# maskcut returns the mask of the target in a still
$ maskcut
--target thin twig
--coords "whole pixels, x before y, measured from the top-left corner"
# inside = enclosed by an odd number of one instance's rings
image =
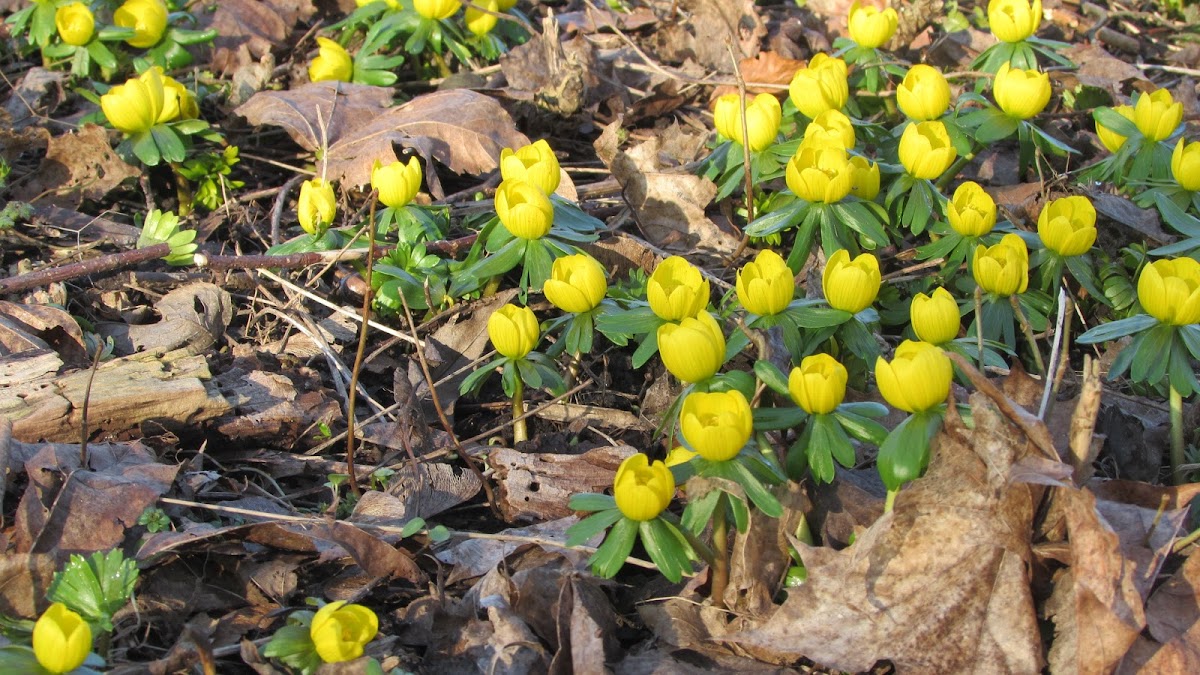
[[[0,295],[15,293],[55,283],[63,282],[85,276],[107,272],[138,264],[166,256],[171,251],[169,243],[162,243],[143,248],[124,251],[87,260],[42,270],[0,280]]]
[[[104,350],[104,343],[100,340],[97,345],[96,350],[90,370],[81,407],[81,439],[80,448],[81,468],[88,469],[88,416],[90,404],[90,396],[94,379]]]
[[[354,434],[357,385],[364,358],[369,327],[370,311],[373,294],[372,282],[375,247],[375,208],[378,191],[374,189],[368,197],[370,201],[370,211],[367,224],[368,236],[367,258],[365,274],[366,286],[363,296],[362,319],[354,364],[352,368],[347,407],[346,459],[348,478],[352,492],[356,498],[361,497],[361,490],[358,485],[354,462],[355,438]]]

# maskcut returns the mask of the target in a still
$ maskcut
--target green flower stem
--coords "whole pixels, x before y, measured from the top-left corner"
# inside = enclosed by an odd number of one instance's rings
[[[1170,465],[1173,484],[1179,485],[1185,482],[1183,473],[1180,468],[1185,463],[1185,448],[1183,422],[1183,396],[1175,387],[1171,385],[1169,397],[1170,421]]]
[[[982,332],[983,328],[982,305],[982,287],[976,286],[974,297],[976,333],[978,353],[978,363],[981,370],[985,367],[984,364],[984,338]]]
[[[1023,334],[1032,351],[1039,374],[1046,375],[1046,369],[1039,349],[1031,327],[1020,305],[1019,298],[1017,295],[1010,295],[1009,299]]]
[[[523,398],[524,390],[524,385],[519,373],[516,378],[515,389],[512,399],[512,406],[514,445],[521,442],[528,440],[528,432],[525,418],[524,417],[524,402]]]
[[[729,497],[722,492],[713,513],[712,526],[713,557],[710,568],[711,572],[710,577],[711,584],[710,593],[710,598],[714,607],[720,609],[725,609],[724,595],[729,579],[728,540],[727,501]]]
[[[886,495],[884,510],[885,514],[893,511],[895,500],[898,494],[899,490],[889,490]]]
[[[944,192],[948,185],[964,166],[975,158],[974,152],[963,156],[959,156],[946,171],[943,175],[939,177],[935,183],[935,187],[940,191]]]

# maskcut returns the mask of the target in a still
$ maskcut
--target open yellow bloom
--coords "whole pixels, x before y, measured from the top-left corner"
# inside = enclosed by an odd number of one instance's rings
[[[302,183],[297,205],[297,218],[300,225],[307,233],[316,237],[322,236],[335,219],[337,202],[331,183],[320,178],[314,178]]]
[[[836,203],[848,195],[852,187],[855,169],[850,162],[846,150],[840,145],[811,145],[802,144],[787,164],[785,171],[785,181],[794,194],[805,201],[819,203]]]
[[[443,20],[452,17],[458,10],[461,5],[460,0],[413,0],[413,5],[416,12],[421,16],[427,19],[434,20]]]
[[[995,225],[997,209],[994,199],[977,182],[967,181],[958,187],[946,207],[948,221],[953,230],[963,236],[976,237],[989,233]]]
[[[81,666],[91,651],[92,643],[92,633],[90,627],[79,614],[69,609],[63,603],[53,603],[39,618],[34,626],[32,636],[32,645],[35,657],[42,668],[52,673],[67,673]]]
[[[880,188],[880,173],[878,165],[861,156],[853,156],[849,160],[852,168],[851,193],[860,199],[868,201],[872,200],[878,195]]]
[[[356,604],[348,604],[344,601],[337,601],[328,604],[319,609],[313,617],[310,627],[310,636],[315,646],[318,656],[326,663],[338,663],[356,659],[363,655],[365,645],[373,639],[378,632],[378,619],[375,613],[367,607]]]
[[[1140,94],[1134,108],[1134,123],[1145,138],[1153,142],[1161,141],[1171,136],[1182,120],[1183,111],[1181,103],[1174,101],[1173,97],[1167,89],[1159,89],[1153,92]]]
[[[1182,137],[1178,142],[1172,155],[1171,167],[1173,176],[1178,185],[1185,190],[1192,191],[1200,191],[1200,142],[1187,143]]]
[[[998,40],[1009,43],[1020,42],[1034,35],[1039,27],[1042,16],[1042,0],[1035,0],[1031,3],[1026,0],[990,0],[987,12],[991,31]]]
[[[1052,90],[1047,74],[1035,70],[1013,69],[1005,62],[996,74],[993,86],[993,94],[999,107],[1010,117],[1022,120],[1029,119],[1043,111],[1049,101]]]
[[[855,314],[870,306],[878,294],[881,282],[881,276],[878,261],[875,256],[869,253],[862,253],[851,261],[848,250],[842,249],[835,252],[828,260],[823,273],[822,282],[827,302],[833,308]]]
[[[102,110],[113,127],[129,135],[136,135],[150,130],[157,122],[164,109],[164,86],[159,69],[151,68],[140,77],[129,79],[125,84],[112,87],[100,100]]]
[[[550,278],[545,281],[543,291],[547,299],[557,308],[565,312],[578,313],[587,312],[595,308],[604,298],[607,291],[607,284],[605,271],[598,261],[586,254],[576,254],[557,258],[553,264]]]
[[[681,434],[688,444],[705,459],[712,461],[725,461],[736,457],[751,437],[753,425],[752,411],[748,401],[740,391],[732,390],[724,392],[704,393],[698,392],[690,394],[683,401],[680,419]]]
[[[870,5],[862,5],[856,0],[850,7],[848,19],[848,31],[852,40],[862,47],[873,49],[881,46],[891,39],[898,26],[898,15],[895,9],[888,7],[882,10]]]
[[[515,237],[529,240],[538,239],[546,235],[552,227],[554,213],[552,204],[544,192],[536,185],[520,180],[504,180],[497,189],[495,197],[495,209],[502,224]]]
[[[984,291],[1000,296],[1009,296],[1025,292],[1028,284],[1029,263],[1027,246],[1018,234],[1005,234],[999,243],[990,247],[980,244],[973,255],[972,270],[976,282]]]
[[[722,330],[712,315],[702,310],[695,318],[684,318],[680,323],[665,323],[657,329],[657,338],[660,355],[665,367],[682,382],[691,383],[701,382],[712,377],[724,362],[726,343]]]
[[[1095,126],[1097,135],[1102,144],[1110,152],[1115,153],[1119,151],[1126,141],[1127,137],[1119,134],[1102,125],[1100,122],[1096,121]],[[1132,122],[1134,121],[1134,110],[1133,106],[1127,105],[1119,105],[1111,109]]]
[[[180,118],[185,119],[195,119],[199,114],[198,105],[193,94],[184,85],[163,73],[163,69],[159,66],[154,66],[138,77],[144,82],[151,84],[150,79],[154,76],[148,75],[152,71],[156,71],[161,81],[164,93],[162,110],[156,120],[156,124],[163,124]]]
[[[502,355],[514,360],[523,358],[535,347],[540,335],[539,326],[536,317],[530,308],[507,303],[489,317],[487,327],[489,337],[496,351]]]
[[[818,53],[811,58],[807,66],[798,70],[794,75],[789,87],[789,96],[795,106],[802,114],[811,119],[828,109],[842,109],[848,100],[849,94],[846,63],[842,59],[831,57],[824,53]]]
[[[960,328],[961,317],[958,305],[953,296],[944,287],[937,287],[931,296],[919,292],[910,305],[910,321],[915,333],[921,341],[939,346],[956,338]]]
[[[839,110],[831,109],[818,114],[806,128],[802,144],[807,145],[839,145],[847,150],[853,149],[856,143],[855,134],[851,120]]]
[[[710,289],[709,282],[703,278],[699,270],[685,259],[679,256],[671,256],[662,261],[651,275],[647,285],[647,297],[652,311],[661,318],[668,321],[677,321],[696,316],[703,311],[709,301]]]
[[[773,315],[782,312],[793,299],[795,287],[793,274],[782,257],[770,249],[764,249],[756,256],[755,260],[744,265],[738,272],[736,278],[736,291],[740,304],[749,312],[760,315]]]
[[[1139,301],[1146,313],[1166,324],[1179,326],[1200,323],[1200,262],[1185,257],[1156,261],[1147,265],[1139,276],[1137,289]]]
[[[1097,213],[1089,198],[1082,196],[1069,196],[1052,201],[1043,208],[1039,216],[1037,228],[1040,239],[1045,247],[1064,257],[1081,255],[1089,250],[1096,240],[1097,232],[1095,225]]]
[[[494,29],[498,22],[498,17],[481,11],[473,6],[467,6],[464,17],[464,22],[470,32],[479,37],[486,35]],[[476,0],[473,4],[481,6],[492,12],[500,11],[497,0]]]
[[[114,12],[113,17],[114,22],[117,26],[131,28],[135,31],[134,37],[127,39],[127,44],[139,48],[150,48],[160,41],[166,29],[168,22],[168,12],[165,3],[160,0],[128,0]]]
[[[957,151],[953,145],[945,126],[940,120],[909,123],[901,137],[899,148],[899,156],[902,164],[910,175],[919,179],[936,179],[947,170],[957,157]]]
[[[746,104],[746,130],[749,135],[749,143],[743,140],[741,100],[739,95],[735,93],[719,97],[714,106],[714,126],[721,136],[740,144],[747,145],[751,151],[757,152],[765,149],[775,142],[781,121],[782,115],[781,105],[776,97],[770,94],[760,94]]]
[[[323,37],[316,37],[319,47],[318,55],[310,63],[308,71],[309,77],[311,82],[330,81],[351,81],[353,77],[353,61],[349,53],[338,43],[331,39]]]
[[[953,375],[953,368],[949,359],[940,348],[929,343],[906,340],[898,346],[890,363],[882,357],[878,357],[875,366],[875,374],[879,390],[884,399],[895,408],[911,413],[916,413],[930,410],[947,399]]]
[[[501,151],[499,164],[503,181],[517,180],[526,182],[537,187],[547,195],[553,194],[559,185],[561,178],[560,164],[553,150],[544,138],[514,151],[507,147]]]
[[[948,82],[938,69],[925,64],[916,64],[910,68],[897,88],[897,103],[903,113],[910,118],[919,121],[935,120],[943,116],[950,105],[951,93]]]
[[[822,353],[805,357],[799,367],[793,368],[789,375],[788,390],[794,402],[809,414],[829,414],[844,400],[849,371],[844,366],[830,355]]]
[[[415,155],[406,163],[394,161],[385,166],[378,160],[374,163],[371,176],[371,186],[378,191],[378,200],[389,208],[399,208],[409,204],[419,191],[423,176],[422,166]]]
[[[671,471],[663,461],[657,460],[651,463],[645,454],[639,452],[625,459],[619,467],[614,478],[613,487],[614,497],[618,508],[625,517],[638,522],[655,519],[669,505],[675,491],[675,483]]]
[[[74,2],[58,8],[55,13],[55,24],[60,38],[67,44],[75,46],[82,46],[87,44],[91,39],[94,33],[95,27],[94,15],[88,7],[80,2]]]

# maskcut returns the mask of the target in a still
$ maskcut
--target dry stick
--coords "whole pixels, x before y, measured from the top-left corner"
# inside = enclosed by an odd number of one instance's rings
[[[966,358],[953,352],[945,351],[945,355],[965,374],[977,390],[991,398],[999,410],[1022,431],[1033,444],[1046,457],[1057,461],[1061,461],[1057,452],[1050,441],[1047,433],[1040,433],[1031,421],[1032,414],[1016,409],[1009,398],[980,371],[973,366]]]
[[[1059,380],[1058,372],[1065,371],[1066,358],[1059,362],[1065,344],[1069,345],[1065,331],[1069,324],[1068,295],[1063,287],[1059,287],[1058,310],[1055,335],[1049,362],[1049,370],[1056,373],[1056,378],[1046,378],[1038,414],[1039,419],[1044,419],[1047,411],[1052,390],[1057,390],[1057,384]]]
[[[745,201],[747,213],[747,224],[754,221],[753,181],[750,150],[747,142],[749,138],[746,111],[746,86],[740,70],[740,66],[732,47],[732,42],[727,35],[726,40],[727,50],[733,63],[733,71],[737,81],[740,105],[740,123],[742,134],[742,144]],[[749,235],[743,230],[742,236],[738,246],[730,260],[729,265],[734,264],[748,245]]]
[[[81,408],[81,437],[80,450],[81,468],[86,470],[88,466],[88,415],[92,385],[103,351],[104,344],[100,341],[97,345],[86,386]]]
[[[356,498],[361,498],[361,491],[358,485],[354,464],[355,438],[354,430],[356,417],[357,384],[364,357],[369,326],[370,310],[373,293],[372,281],[375,246],[375,207],[378,191],[373,189],[368,198],[370,202],[370,211],[367,224],[368,238],[366,269],[366,288],[363,294],[362,319],[355,359],[351,374],[347,404],[346,462],[351,490]]]
[[[362,259],[367,255],[367,248],[338,251],[310,252],[281,255],[226,255],[199,253],[194,254],[194,262],[197,266],[218,270],[271,268],[290,269],[341,261],[350,261]],[[478,235],[474,233],[457,239],[425,242],[426,250],[433,253],[444,253],[453,256],[463,249],[473,245]],[[394,250],[395,246],[382,246],[376,246],[376,251],[381,254]]]
[[[87,260],[25,274],[0,280],[0,295],[15,293],[55,283],[68,281],[79,277],[111,271],[163,257],[170,254],[170,243],[162,243],[144,248],[124,251]]]
[[[1061,334],[1063,347],[1064,350],[1068,349],[1070,344],[1071,326],[1071,318],[1074,312],[1075,306],[1073,299],[1069,293],[1064,293],[1061,297],[1065,299],[1066,306],[1065,321],[1060,321],[1059,333]],[[1064,378],[1069,367],[1069,358],[1060,357],[1057,367],[1051,366],[1051,370],[1054,371],[1053,384],[1053,391],[1057,394]]]
[[[1021,308],[1018,296],[1014,294],[1008,297],[1023,334],[1033,353],[1034,359],[1039,372],[1043,376],[1047,376],[1047,371],[1030,324],[1024,312]]]

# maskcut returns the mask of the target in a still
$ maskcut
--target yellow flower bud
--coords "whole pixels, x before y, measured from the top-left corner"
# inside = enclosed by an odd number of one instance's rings
[[[326,663],[337,663],[354,660],[363,655],[365,645],[378,634],[378,619],[375,613],[367,607],[356,604],[348,604],[344,601],[338,601],[327,604],[319,609],[313,617],[310,626],[310,637],[321,660]]]
[[[131,78],[125,84],[112,87],[107,93],[101,96],[101,108],[109,122],[117,129],[129,135],[134,135],[148,131],[156,124],[164,108],[165,93],[160,71],[152,68],[138,78]]]
[[[870,306],[878,294],[881,282],[881,276],[878,261],[875,256],[864,252],[851,261],[848,250],[840,249],[828,258],[822,277],[822,282],[827,302],[833,308],[855,314]]]
[[[135,31],[134,37],[127,39],[126,43],[134,47],[145,49],[153,46],[160,41],[166,29],[168,22],[168,12],[165,3],[160,0],[128,0],[112,14],[114,22],[117,26],[131,28]]]
[[[664,461],[667,467],[686,464],[699,454],[682,446],[677,446],[669,451]]]
[[[1027,70],[1010,68],[1009,63],[1004,63],[996,74],[993,86],[993,93],[999,107],[1010,117],[1023,120],[1033,117],[1043,111],[1049,101],[1052,91],[1048,75],[1035,70]]]
[[[1102,125],[1099,121],[1095,121],[1095,126],[1097,135],[1100,141],[1109,152],[1114,153],[1118,152],[1127,140],[1127,137],[1119,134]],[[1133,106],[1127,105],[1120,105],[1111,109],[1132,122],[1134,121],[1134,110]]]
[[[880,393],[886,401],[894,407],[910,413],[915,413],[930,410],[947,399],[953,375],[953,368],[949,359],[940,348],[930,343],[906,340],[898,346],[890,363],[878,356],[875,366],[875,375]]]
[[[809,356],[803,359],[800,366],[792,369],[788,381],[788,390],[794,402],[807,413],[815,415],[831,413],[844,399],[848,377],[847,369],[830,355],[822,353]]]
[[[909,123],[902,135],[899,146],[899,155],[901,162],[909,174],[918,179],[936,179],[947,170],[957,157],[957,151],[953,145],[945,126],[940,120]]]
[[[1143,268],[1138,280],[1138,299],[1145,312],[1165,324],[1181,326],[1200,322],[1200,263],[1189,257],[1154,261]]]
[[[708,281],[701,276],[700,270],[680,256],[671,256],[662,261],[656,268],[648,281],[647,288],[647,297],[652,311],[661,318],[667,321],[676,321],[695,316],[702,312],[709,302],[710,289]]]
[[[818,114],[806,128],[802,143],[810,145],[838,145],[848,150],[854,148],[856,142],[854,129],[850,119],[845,114],[838,110],[831,109]]]
[[[620,465],[614,478],[613,491],[617,507],[625,517],[635,521],[648,521],[657,517],[669,504],[675,492],[675,482],[670,469],[660,459],[650,463],[646,455],[639,452],[625,459]]]
[[[495,197],[495,208],[501,222],[514,237],[531,240],[538,239],[546,235],[552,227],[554,214],[552,203],[543,191],[535,185],[521,180],[504,180],[497,189]]]
[[[898,13],[891,7],[882,10],[870,5],[862,5],[856,0],[850,7],[848,19],[848,29],[851,39],[861,47],[872,49],[877,48],[886,43],[896,31],[898,24]]]
[[[74,2],[58,8],[55,13],[55,24],[60,38],[67,44],[77,46],[86,45],[92,38],[95,28],[95,23],[93,14],[87,6],[80,2]]]
[[[853,185],[854,168],[850,163],[846,150],[839,145],[808,145],[802,144],[788,163],[785,170],[785,182],[795,195],[808,202],[827,203],[836,203],[848,195]]]
[[[764,93],[757,96],[746,104],[746,130],[749,135],[748,148],[757,153],[775,143],[781,121],[782,112],[779,100],[773,95]],[[714,106],[714,126],[720,135],[737,143],[745,145],[742,132],[741,103],[739,95],[735,93],[719,97]]]
[[[1177,184],[1186,191],[1200,191],[1200,142],[1187,143],[1182,137],[1178,142],[1172,155],[1171,167],[1173,176]]]
[[[702,382],[712,377],[724,362],[726,343],[722,330],[712,315],[702,310],[695,318],[685,318],[679,323],[665,323],[658,328],[657,337],[660,356],[667,370],[683,382],[690,383]]]
[[[535,347],[540,335],[539,324],[531,308],[507,304],[489,316],[487,327],[489,337],[497,352],[510,359],[522,359]]]
[[[1025,0],[990,0],[988,7],[988,18],[991,31],[998,40],[1009,43],[1020,42],[1034,35],[1039,27],[1042,16],[1042,0],[1033,0],[1032,4]]]
[[[39,618],[34,626],[32,636],[32,646],[35,657],[42,668],[52,673],[67,673],[81,666],[91,651],[92,643],[92,633],[90,627],[79,614],[69,609],[63,603],[53,603]]]
[[[738,455],[751,437],[753,426],[752,411],[748,401],[740,391],[731,390],[724,392],[705,393],[699,392],[689,394],[684,400],[680,418],[680,430],[685,441],[705,459],[716,462],[729,460]]]
[[[849,94],[846,63],[842,59],[831,57],[824,53],[818,53],[811,58],[807,66],[798,70],[795,74],[789,86],[789,96],[795,106],[802,114],[811,119],[828,109],[842,109],[848,100]]]
[[[297,205],[297,218],[300,225],[307,233],[316,237],[322,236],[335,219],[337,202],[335,194],[331,183],[320,178],[314,178],[302,183]]]
[[[564,312],[577,313],[587,312],[597,307],[604,298],[607,291],[607,284],[605,271],[598,261],[586,254],[576,254],[557,258],[553,263],[550,278],[545,281],[543,291],[547,299],[556,307]]]
[[[494,29],[498,22],[498,17],[481,11],[473,6],[468,6],[465,12],[464,19],[465,24],[469,31],[479,37],[486,35]],[[499,8],[497,0],[476,0],[473,4],[481,6],[492,12],[497,12]]]
[[[503,181],[524,181],[537,187],[547,195],[553,194],[559,185],[561,178],[560,163],[546,140],[542,139],[534,143],[525,146],[515,151],[509,148],[502,149],[499,163]]]
[[[416,12],[421,16],[427,19],[434,20],[442,20],[447,19],[456,14],[462,3],[458,0],[413,0],[413,5]]]
[[[339,81],[350,82],[353,77],[353,60],[349,53],[338,43],[331,39],[323,37],[316,37],[319,47],[318,55],[312,59],[308,71],[309,77],[311,82],[330,81]]]
[[[412,156],[406,164],[399,161],[394,161],[385,166],[377,159],[374,163],[371,176],[371,186],[378,191],[378,200],[389,208],[399,208],[409,204],[419,191],[423,177],[422,167],[416,156]]]
[[[950,105],[951,93],[948,82],[938,69],[924,64],[918,64],[911,67],[897,88],[897,103],[904,114],[912,119],[920,121],[934,120],[943,116]]]
[[[868,201],[872,200],[878,195],[880,188],[880,173],[878,165],[861,156],[853,156],[849,160],[852,168],[851,193],[860,199]]]
[[[1052,201],[1043,208],[1039,216],[1037,228],[1040,239],[1045,247],[1064,257],[1081,255],[1089,250],[1096,240],[1097,232],[1095,225],[1097,213],[1089,198],[1082,196],[1069,196]]]
[[[740,303],[749,312],[759,315],[773,315],[782,312],[793,299],[795,287],[793,274],[782,257],[770,249],[764,249],[758,254],[753,262],[746,263],[738,272],[736,278],[736,292]]]
[[[162,124],[179,118],[186,119],[195,119],[199,114],[198,104],[190,91],[182,84],[170,77],[163,74],[162,67],[154,66],[138,78],[148,83],[149,78],[148,73],[152,70],[158,72],[164,91],[163,107],[155,123]]]
[[[960,328],[961,317],[958,305],[953,296],[944,288],[938,286],[931,296],[919,292],[910,305],[910,321],[915,333],[921,341],[939,346],[956,338]]]
[[[977,237],[989,233],[995,225],[997,209],[994,199],[977,183],[968,180],[959,186],[946,207],[948,221],[953,230],[965,237]]]
[[[1165,89],[1159,89],[1153,92],[1141,94],[1134,107],[1134,123],[1145,138],[1153,142],[1161,141],[1171,136],[1182,120],[1183,111],[1181,102],[1175,102],[1170,92]]]
[[[1009,296],[1025,292],[1028,284],[1029,261],[1027,247],[1019,235],[1009,233],[1005,235],[999,243],[990,247],[979,245],[973,255],[972,270],[976,282],[984,291],[1000,296]]]

